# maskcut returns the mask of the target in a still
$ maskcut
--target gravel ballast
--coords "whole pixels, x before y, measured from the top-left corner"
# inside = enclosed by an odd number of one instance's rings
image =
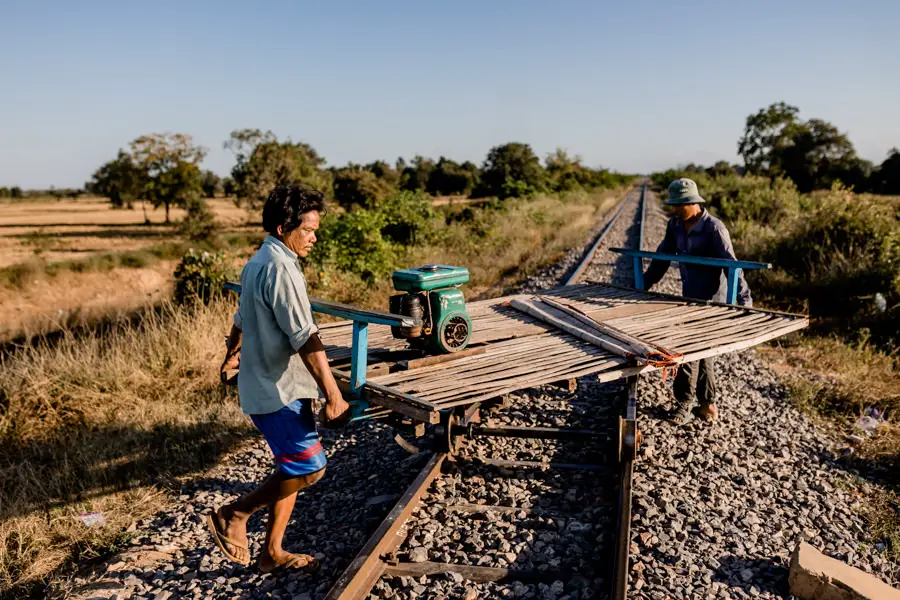
[[[670,385],[655,374],[641,378],[639,386],[639,424],[644,436],[634,479],[630,596],[636,598],[787,598],[787,563],[795,544],[804,539],[822,551],[896,585],[900,574],[868,540],[858,497],[843,482],[852,476],[837,466],[842,447],[791,405],[785,388],[752,350],[717,358],[720,418],[714,425],[695,421],[678,428],[663,418],[671,404]],[[136,524],[128,548],[106,563],[68,583],[72,598],[275,598],[309,600],[321,598],[427,460],[428,452],[410,456],[392,441],[390,428],[367,422],[339,432],[322,431],[330,464],[322,481],[301,493],[285,537],[287,550],[317,555],[323,566],[315,575],[262,576],[255,567],[230,564],[214,546],[199,516],[261,483],[271,470],[271,454],[262,439],[252,439],[202,478],[186,483],[171,510]],[[403,562],[428,560],[530,569],[575,569],[582,577],[543,583],[475,584],[453,573],[430,578],[384,577],[373,590],[372,598],[604,598],[607,585],[601,562],[611,560],[612,540],[598,534],[614,516],[614,490],[596,484],[609,474],[513,469],[505,473],[487,465],[468,464],[452,467],[408,524],[409,535],[397,554]],[[494,417],[498,424],[588,427],[605,427],[604,409],[621,390],[621,383],[599,384],[586,377],[572,396],[549,385],[512,394],[509,407]],[[573,449],[558,442],[488,438],[467,443],[467,454],[524,460],[548,456],[559,461],[614,465],[602,445]],[[632,286],[631,262],[605,248],[636,245],[637,193],[618,222],[610,231],[585,278]],[[525,283],[525,292],[556,286],[582,254],[575,251],[560,264]],[[650,193],[644,248],[654,250],[665,230],[665,216]],[[517,513],[465,513],[451,507],[465,504],[490,504],[521,508]],[[257,556],[263,531],[262,514],[250,521],[251,555]],[[653,290],[680,294],[676,267]]]

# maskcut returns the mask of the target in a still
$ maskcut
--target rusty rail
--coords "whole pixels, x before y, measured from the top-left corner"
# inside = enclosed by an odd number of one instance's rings
[[[372,535],[354,559],[334,584],[326,596],[326,600],[347,600],[364,598],[385,571],[387,566],[382,557],[397,549],[406,537],[403,527],[432,482],[439,474],[447,454],[435,453],[404,493],[378,528]]]
[[[620,203],[612,217],[603,227],[595,239],[594,242],[584,256],[579,264],[569,277],[565,281],[563,285],[569,286],[578,283],[585,271],[592,261],[595,254],[611,227],[615,223],[630,200],[629,198],[630,194],[628,194]]]

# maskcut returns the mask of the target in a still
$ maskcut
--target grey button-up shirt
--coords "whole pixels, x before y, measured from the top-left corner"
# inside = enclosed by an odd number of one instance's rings
[[[720,220],[712,216],[704,209],[699,218],[689,232],[685,231],[683,220],[674,215],[668,222],[665,237],[657,249],[659,253],[676,254],[736,260],[727,228]],[[718,267],[678,263],[682,284],[682,295],[689,298],[726,302],[727,289],[726,270]],[[648,290],[662,279],[670,264],[668,261],[653,260],[645,275],[645,286]],[[749,307],[753,305],[749,288],[741,270],[738,270],[738,304]]]
[[[243,332],[238,387],[242,409],[245,414],[265,414],[277,411],[294,400],[320,397],[317,384],[297,352],[318,329],[314,319],[306,288],[306,282],[298,261],[298,256],[275,237],[267,236],[260,248],[243,269],[241,276],[242,289],[238,309],[234,317],[234,324]]]

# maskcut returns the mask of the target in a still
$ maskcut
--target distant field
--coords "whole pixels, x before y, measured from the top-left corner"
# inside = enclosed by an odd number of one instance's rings
[[[23,201],[0,203],[0,272],[7,275],[0,283],[0,342],[20,336],[31,336],[94,321],[161,301],[172,294],[172,274],[185,241],[175,224],[164,225],[164,210],[147,207],[146,214],[139,203],[132,209],[112,209],[105,198],[87,198],[60,200],[40,198]],[[260,225],[251,223],[252,214],[235,206],[230,199],[209,200],[223,234],[260,234]],[[185,215],[184,210],[172,208],[170,217],[174,224]],[[45,275],[54,265],[62,265],[51,278]],[[17,284],[13,284],[8,272],[15,272]]]
[[[174,225],[164,225],[165,212],[161,209],[155,210],[148,206],[145,212],[139,203],[132,209],[112,209],[105,198],[82,198],[56,201],[41,199],[11,203],[0,203],[0,268],[35,260],[54,262],[83,259],[98,254],[140,249],[179,239]],[[259,228],[247,225],[251,215],[227,199],[215,199],[209,201],[218,221],[223,225],[225,232],[255,231]],[[184,210],[173,208],[170,214],[172,222],[176,222],[184,216]]]

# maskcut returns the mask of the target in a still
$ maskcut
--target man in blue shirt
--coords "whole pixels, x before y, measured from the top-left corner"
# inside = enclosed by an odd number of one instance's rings
[[[668,222],[665,236],[656,252],[736,260],[727,227],[718,219],[710,215],[703,205],[705,201],[700,195],[696,184],[692,179],[682,178],[671,183],[668,188],[668,198],[665,204],[673,207],[674,214]],[[672,416],[675,423],[684,424],[690,420],[695,397],[700,402],[696,413],[702,418],[712,421],[718,417],[716,402],[716,387],[713,358],[708,358],[692,363],[681,364],[673,384],[676,406]],[[724,268],[678,263],[682,285],[682,295],[688,298],[726,302],[727,283]],[[645,275],[645,285],[648,290],[661,280],[670,265],[669,261],[653,260]],[[738,304],[752,307],[752,299],[745,279],[739,269],[738,282]]]
[[[222,369],[223,374],[239,367],[238,384],[241,406],[265,438],[275,457],[275,472],[255,490],[207,515],[206,520],[216,544],[230,560],[245,565],[250,562],[246,531],[247,519],[260,508],[269,507],[266,541],[258,565],[265,574],[277,569],[315,570],[318,565],[314,556],[285,552],[282,547],[282,540],[298,491],[318,481],[325,472],[326,458],[317,433],[313,405],[315,399],[324,396],[326,401],[323,418],[327,426],[341,426],[349,420],[350,411],[331,372],[307,294],[306,283],[297,258],[307,256],[314,245],[324,204],[322,193],[300,186],[281,186],[271,193],[263,209],[263,226],[269,234],[257,252],[245,266],[241,276],[242,290]]]

